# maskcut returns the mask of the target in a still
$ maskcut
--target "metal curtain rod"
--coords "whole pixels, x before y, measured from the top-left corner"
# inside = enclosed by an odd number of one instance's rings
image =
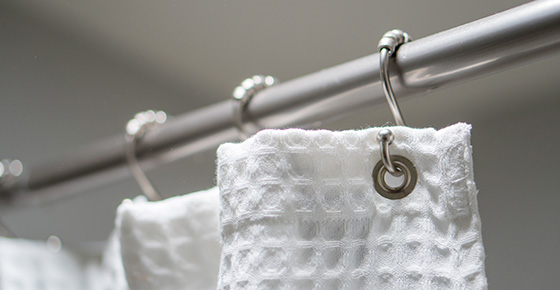
[[[497,14],[402,45],[390,72],[395,93],[400,97],[419,95],[425,92],[449,86],[508,69],[540,59],[560,51],[560,0],[531,2]],[[369,107],[385,101],[379,78],[379,54],[371,55],[289,81],[279,84],[260,93],[253,99],[249,111],[249,116],[258,127],[268,128],[308,125],[329,119],[334,116],[339,117],[365,107]],[[9,192],[11,202],[26,201],[42,201],[67,195],[124,178],[130,175],[125,165],[124,140],[123,136],[116,136],[85,148],[64,159],[32,168],[29,177]],[[145,168],[150,169],[197,152],[216,148],[220,143],[237,140],[238,134],[232,121],[232,104],[227,100],[177,117],[157,130],[147,134],[137,150]],[[373,51],[377,39],[371,39]]]

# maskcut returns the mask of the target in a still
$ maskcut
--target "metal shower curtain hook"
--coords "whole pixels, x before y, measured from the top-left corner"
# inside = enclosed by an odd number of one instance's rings
[[[167,117],[166,112],[149,110],[137,114],[127,123],[125,136],[126,144],[126,154],[127,164],[133,176],[139,185],[144,195],[151,201],[157,201],[162,199],[162,197],[154,187],[141,168],[136,155],[136,146],[144,136],[146,132],[166,122]]]
[[[403,156],[395,155],[391,156],[389,149],[394,140],[394,136],[391,130],[385,128],[378,132],[377,140],[380,146],[380,153],[381,159],[374,168],[372,175],[376,191],[383,196],[390,199],[401,199],[411,193],[415,186],[417,181],[417,172],[412,162]],[[388,67],[389,63],[389,59],[396,51],[401,44],[410,41],[409,35],[401,30],[391,30],[383,35],[378,44],[380,65],[380,78],[382,86],[396,124],[400,126],[406,126],[405,122],[394,94],[390,80]],[[387,172],[394,176],[398,177],[404,175],[404,180],[399,186],[391,186],[386,183],[385,176]]]
[[[396,124],[400,126],[406,126],[404,119],[393,91],[389,75],[389,59],[396,51],[401,44],[408,42],[411,40],[408,34],[400,30],[395,29],[384,34],[378,44],[378,48],[380,52],[379,62],[380,60],[380,74],[382,86]]]
[[[4,159],[0,161],[0,193],[4,190],[9,188],[17,183],[19,179],[23,172],[24,167],[21,161],[17,159],[12,160],[10,159]],[[0,216],[0,236],[15,237],[17,236],[14,233],[3,221]],[[10,198],[7,195],[5,198]],[[4,198],[4,196],[0,197]]]
[[[234,124],[239,133],[240,139],[242,141],[246,140],[251,134],[248,133],[245,127],[245,123],[247,119],[247,113],[249,104],[254,96],[265,89],[278,83],[277,79],[271,76],[256,75],[246,79],[237,87],[233,90],[233,118]]]

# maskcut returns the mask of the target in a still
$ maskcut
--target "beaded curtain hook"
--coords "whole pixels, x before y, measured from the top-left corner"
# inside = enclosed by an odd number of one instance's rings
[[[376,191],[383,196],[390,199],[400,199],[405,197],[413,191],[417,181],[417,172],[412,162],[403,156],[395,155],[390,154],[389,147],[393,142],[395,137],[390,129],[383,129],[378,133],[377,140],[380,145],[380,153],[381,159],[374,168],[372,175]],[[401,30],[393,30],[384,34],[378,44],[378,48],[380,52],[380,77],[383,89],[395,121],[398,126],[406,126],[405,122],[394,94],[390,80],[388,67],[389,63],[389,59],[396,51],[401,44],[410,41],[410,37]],[[400,185],[394,186],[388,185],[386,178],[387,172],[396,177],[404,176],[403,180]]]
[[[147,177],[140,166],[136,154],[136,147],[147,132],[166,122],[167,117],[166,112],[149,110],[137,114],[127,123],[125,136],[126,142],[126,157],[128,166],[133,176],[139,185],[144,195],[151,201],[157,201],[162,199],[161,195],[157,191]]]
[[[21,161],[17,159],[12,160],[10,159],[5,159],[0,161],[0,192],[4,192],[4,191],[8,192],[10,188],[14,186],[23,172],[23,165]]]
[[[8,159],[0,160],[0,193],[5,191],[8,194],[4,197],[8,198],[9,196],[9,189],[13,187],[17,183],[19,178],[23,172],[23,165],[21,161],[17,159],[12,160]],[[16,236],[12,230],[0,219],[0,236],[10,237],[15,238]]]
[[[378,48],[380,52],[380,75],[383,88],[386,97],[397,126],[406,126],[404,119],[393,91],[389,75],[389,59],[396,51],[400,45],[410,41],[409,35],[401,30],[394,29],[384,34],[378,44]]]
[[[252,77],[245,79],[240,86],[236,87],[233,93],[233,121],[239,133],[241,142],[245,140],[251,135],[245,127],[245,123],[247,120],[247,113],[249,104],[254,96],[265,89],[278,83],[277,79],[271,76],[256,75]]]

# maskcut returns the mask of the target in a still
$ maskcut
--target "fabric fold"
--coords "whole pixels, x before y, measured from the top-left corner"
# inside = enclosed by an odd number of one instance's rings
[[[131,289],[140,290],[190,289],[203,290],[216,289],[221,249],[219,241],[218,215],[219,201],[217,187],[205,191],[201,191],[154,202],[134,202],[129,200],[124,202],[119,206],[117,214],[117,229],[120,239],[122,258],[128,284]]]
[[[470,125],[461,123],[439,130],[390,127],[396,138],[390,148],[391,154],[401,155],[412,161],[418,173],[418,181],[411,195],[399,200],[388,200],[374,191],[372,169],[379,160],[379,146],[375,138],[380,128],[351,131],[303,130],[299,129],[265,130],[239,144],[227,143],[219,147],[217,174],[221,205],[220,216],[221,239],[223,244],[218,289],[487,289],[480,219],[476,201],[477,192],[473,178],[470,138]]]
[[[53,289],[67,290],[76,289],[89,289],[85,283],[82,266],[82,259],[70,251],[63,249],[56,252],[50,251],[44,241],[36,241],[30,240],[0,237],[0,289],[7,290],[20,290]]]

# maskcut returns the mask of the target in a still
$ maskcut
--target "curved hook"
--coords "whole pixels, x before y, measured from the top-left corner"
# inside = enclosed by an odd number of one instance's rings
[[[397,125],[402,126],[406,126],[404,119],[395,96],[393,90],[390,80],[388,67],[389,65],[389,59],[396,51],[401,44],[408,42],[411,40],[408,34],[400,30],[391,30],[383,35],[378,44],[378,48],[380,52],[380,76],[384,92]]]
[[[380,78],[384,92],[396,124],[400,126],[406,126],[405,122],[391,85],[388,66],[389,66],[389,59],[396,51],[400,45],[410,41],[409,35],[401,30],[391,30],[383,35],[378,44],[378,48],[380,51]],[[384,166],[388,172],[395,176],[399,176],[403,173],[394,166],[389,150],[389,145],[391,145],[395,137],[390,129],[383,129],[378,133],[377,140],[380,144],[381,150],[380,149],[381,159]]]
[[[146,133],[148,131],[153,129],[159,125],[165,123],[167,119],[166,113],[162,111],[158,111],[148,110],[148,111],[137,113],[135,117],[128,122],[126,128],[125,141],[126,139],[126,157],[128,166],[133,176],[136,180],[145,196],[151,201],[155,201],[163,199],[157,191],[147,177],[141,168],[136,156],[136,147]]]
[[[12,160],[10,159],[4,159],[0,161],[0,194],[4,191],[9,192],[10,188],[17,184],[19,178],[23,172],[23,165],[21,161],[17,159]]]
[[[245,128],[246,116],[249,104],[254,96],[265,89],[278,83],[277,79],[271,76],[256,75],[252,77],[245,79],[240,86],[236,87],[233,93],[233,118],[234,124],[239,132],[240,136],[240,140],[245,141],[250,135]]]
[[[383,129],[378,133],[377,140],[380,145],[381,159],[385,167],[388,172],[395,176],[400,176],[401,172],[396,169],[392,161],[389,150],[389,145],[391,145],[394,140],[394,136],[391,130],[387,129]]]
[[[8,159],[3,159],[5,160],[0,160],[0,195],[5,189],[7,194],[6,196],[0,196],[2,198],[9,198],[9,189],[13,187],[17,183],[19,178],[23,172],[23,165],[21,161],[17,159],[12,160]],[[6,225],[0,217],[0,236],[3,236],[15,238],[16,236],[12,230]]]

